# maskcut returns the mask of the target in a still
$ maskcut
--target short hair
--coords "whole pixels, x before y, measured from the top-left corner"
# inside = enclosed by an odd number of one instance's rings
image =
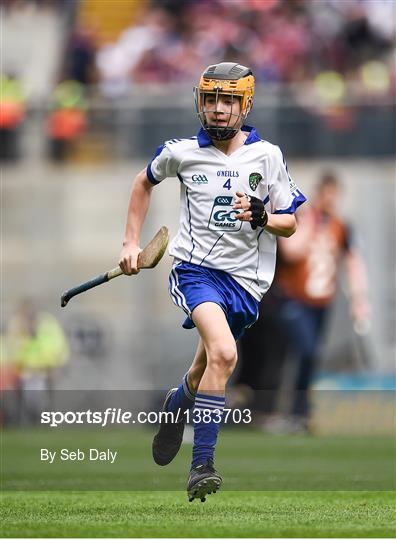
[[[328,170],[322,173],[317,185],[317,190],[320,191],[324,188],[327,187],[334,187],[339,188],[340,186],[340,182],[334,171]]]

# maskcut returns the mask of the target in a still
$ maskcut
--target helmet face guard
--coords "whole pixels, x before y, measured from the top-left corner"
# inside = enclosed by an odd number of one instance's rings
[[[214,66],[209,66],[203,74],[200,80],[199,86],[194,88],[194,94],[197,113],[201,124],[210,137],[215,140],[227,140],[233,138],[239,130],[243,124],[252,107],[252,100],[254,92],[254,78],[249,68],[232,63],[222,63]],[[233,103],[238,98],[240,105],[240,109],[238,114],[231,112],[227,112],[228,118],[227,125],[221,125],[217,122],[221,119],[216,114],[214,123],[209,124],[206,117],[207,113],[224,112],[218,110],[219,95],[230,96]],[[206,98],[208,95],[215,96],[215,106],[206,107]]]

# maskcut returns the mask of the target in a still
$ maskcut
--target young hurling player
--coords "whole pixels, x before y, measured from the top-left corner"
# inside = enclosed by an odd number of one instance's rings
[[[207,67],[194,91],[197,111],[202,127],[197,136],[189,139],[171,139],[158,148],[153,160],[135,179],[129,204],[125,236],[119,264],[125,274],[136,274],[140,234],[147,211],[153,187],[166,178],[177,177],[180,183],[181,205],[179,229],[168,250],[174,261],[169,281],[171,300],[187,314],[183,328],[197,328],[200,338],[193,362],[178,388],[171,389],[166,396],[163,409],[176,413],[180,409],[179,422],[161,424],[153,442],[153,458],[158,465],[166,465],[172,461],[181,446],[185,422],[184,412],[193,407],[194,440],[191,469],[187,488],[189,499],[199,498],[204,502],[205,496],[221,487],[222,479],[214,468],[214,452],[225,402],[225,386],[235,367],[237,360],[236,342],[258,318],[258,304],[272,282],[275,264],[277,235],[287,237],[293,234],[296,228],[294,212],[306,199],[289,177],[285,161],[279,148],[260,138],[255,129],[243,124],[251,109],[254,90],[254,78],[250,69],[237,63],[225,62]]]

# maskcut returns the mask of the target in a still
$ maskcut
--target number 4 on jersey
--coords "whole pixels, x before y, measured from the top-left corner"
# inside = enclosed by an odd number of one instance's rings
[[[223,188],[227,188],[229,191],[231,188],[231,178],[230,178],[224,183]]]

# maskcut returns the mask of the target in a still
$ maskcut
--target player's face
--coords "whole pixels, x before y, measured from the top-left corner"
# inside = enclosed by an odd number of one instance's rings
[[[337,208],[339,197],[339,190],[338,186],[334,185],[327,185],[322,187],[318,194],[319,204],[320,208],[325,212],[329,214],[335,213]]]
[[[239,120],[239,116],[241,112],[241,105],[239,97],[225,94],[219,94],[217,97],[216,94],[207,94],[205,98],[205,106],[204,106],[206,121],[209,126],[228,127],[234,127]]]

